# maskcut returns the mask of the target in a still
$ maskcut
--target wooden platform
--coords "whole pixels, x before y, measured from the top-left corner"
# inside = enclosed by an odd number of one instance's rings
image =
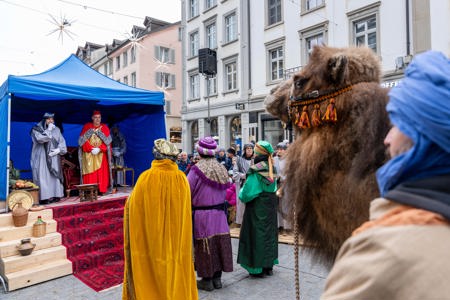
[[[29,213],[27,225],[22,227],[15,227],[12,218],[11,213],[0,214],[0,274],[6,282],[8,291],[14,290],[70,274],[72,274],[72,263],[67,259],[65,247],[61,245],[61,235],[56,230],[57,224],[53,217],[52,209],[45,209],[43,210]],[[31,242],[37,245],[31,254],[27,256],[21,256],[16,248],[24,238],[31,238]],[[33,237],[32,232],[33,224],[37,220],[37,216],[41,216],[46,223],[46,235],[39,237]]]
[[[281,243],[293,245],[294,243],[294,234],[292,233],[288,234],[279,234],[278,240],[280,244]],[[230,228],[230,233],[231,237],[235,238],[239,238],[240,228]],[[301,245],[303,244],[302,239],[299,240],[299,245]]]

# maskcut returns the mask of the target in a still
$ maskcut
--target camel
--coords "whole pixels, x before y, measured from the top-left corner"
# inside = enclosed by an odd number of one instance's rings
[[[270,92],[264,102],[267,111],[286,123],[291,123],[294,128],[296,138],[287,150],[285,171],[286,177],[283,187],[283,207],[287,207],[287,211],[293,212],[295,207],[299,233],[306,244],[315,246],[313,252],[316,259],[332,263],[342,243],[351,235],[352,231],[368,219],[370,201],[379,196],[375,175],[376,171],[387,159],[383,141],[390,127],[388,116],[385,109],[388,100],[387,89],[381,87],[380,82],[381,69],[378,57],[372,50],[366,47],[335,48],[326,46],[315,46],[308,63],[291,78],[281,83]]]

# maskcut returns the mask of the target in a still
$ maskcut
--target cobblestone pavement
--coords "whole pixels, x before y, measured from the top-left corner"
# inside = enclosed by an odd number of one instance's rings
[[[199,291],[199,300],[226,300],[232,299],[261,300],[273,300],[295,299],[295,273],[294,246],[279,243],[279,265],[274,266],[274,276],[258,279],[249,277],[248,273],[236,263],[237,256],[238,240],[232,238],[234,264],[234,272],[222,274],[223,288],[211,292]],[[121,285],[97,293],[70,274],[64,277],[49,281],[29,287],[7,293],[0,291],[0,299],[11,300],[63,300],[67,299],[74,300],[117,300],[121,299],[122,287]],[[314,300],[319,299],[321,294],[328,269],[321,264],[312,262],[311,257],[301,249],[300,254],[300,294],[302,300]]]

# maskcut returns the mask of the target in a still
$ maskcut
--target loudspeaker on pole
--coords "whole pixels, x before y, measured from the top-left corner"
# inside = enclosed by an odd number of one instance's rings
[[[199,67],[199,73],[207,75],[215,75],[217,72],[217,66],[216,51],[213,50],[208,48],[201,48],[203,49],[199,49],[198,55]]]

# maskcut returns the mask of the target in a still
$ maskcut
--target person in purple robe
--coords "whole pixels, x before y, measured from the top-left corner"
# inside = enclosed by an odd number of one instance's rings
[[[195,267],[198,276],[203,278],[197,282],[198,289],[209,291],[222,288],[221,276],[223,272],[233,272],[233,266],[231,239],[227,219],[227,214],[226,191],[230,186],[228,178],[228,173],[225,167],[217,161],[215,157],[217,144],[213,138],[208,137],[199,140],[195,148],[200,156],[200,160],[191,168],[187,178],[190,185],[191,193],[193,218]]]

